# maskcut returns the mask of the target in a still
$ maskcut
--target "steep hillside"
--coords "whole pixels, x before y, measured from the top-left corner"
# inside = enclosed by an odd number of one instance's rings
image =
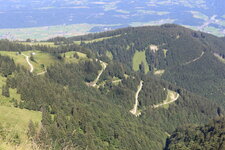
[[[155,75],[176,85],[184,88],[199,95],[215,100],[225,105],[224,99],[225,83],[225,66],[224,62],[225,46],[224,38],[220,38],[206,33],[198,32],[179,26],[171,24],[166,24],[166,25],[151,27],[143,27],[119,29],[114,31],[88,35],[79,37],[69,38],[69,40],[82,40],[81,45],[91,49],[101,58],[105,60],[109,59],[107,55],[110,53],[114,61],[118,61],[126,65],[133,70]],[[84,41],[89,40],[112,36],[111,37],[100,41],[96,40],[90,43]]]
[[[224,136],[225,128],[225,121],[224,117],[218,117],[207,124],[203,126],[190,125],[185,127],[179,128],[167,139],[167,143],[165,149],[165,150],[184,149],[190,150],[195,149],[203,150],[204,149],[212,149],[221,150],[225,149],[225,140],[224,142],[225,134]]]
[[[218,104],[206,98],[199,96],[171,83],[162,80],[154,76],[147,75],[142,72],[134,72],[128,64],[115,61],[116,57],[114,54],[112,60],[100,56],[95,51],[91,51],[86,48],[71,44],[67,45],[59,45],[58,47],[28,46],[6,41],[1,41],[2,46],[0,50],[5,51],[12,51],[22,53],[35,49],[45,53],[57,62],[50,65],[46,65],[46,70],[44,74],[40,76],[33,72],[28,68],[23,67],[21,63],[16,64],[10,55],[6,56],[0,56],[0,72],[4,80],[1,82],[2,86],[2,97],[0,101],[4,101],[5,98],[9,100],[12,107],[17,107],[16,110],[24,109],[42,113],[42,119],[40,128],[36,129],[34,125],[30,125],[27,136],[37,145],[42,149],[90,149],[94,150],[119,149],[129,150],[138,149],[151,149],[156,150],[161,149],[165,146],[166,137],[179,126],[192,123],[197,124],[206,123],[209,119],[218,115],[217,109],[221,109]],[[11,99],[9,89],[15,89],[20,96],[20,99]],[[134,107],[138,115],[134,115],[130,112]],[[15,143],[5,140],[10,144],[15,146],[23,143]],[[93,80],[96,85],[92,86]],[[79,55],[82,51],[83,55]],[[161,107],[153,107],[159,105]],[[133,51],[129,48],[128,51]]]

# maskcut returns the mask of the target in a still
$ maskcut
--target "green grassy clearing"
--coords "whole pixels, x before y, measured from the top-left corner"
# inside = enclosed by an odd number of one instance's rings
[[[111,52],[110,51],[106,51],[106,55],[111,61],[113,58],[113,56]]]
[[[3,131],[0,133],[2,133],[0,137],[0,139],[3,138],[2,136],[4,136],[4,139],[5,140],[0,140],[0,149],[3,147],[2,149],[7,146],[5,142],[6,142],[11,145],[11,143],[10,141],[14,139],[19,145],[25,143],[27,143],[28,139],[27,135],[28,125],[30,120],[37,124],[40,124],[42,117],[41,112],[27,110],[25,109],[21,109],[13,107],[4,106],[0,106],[0,122],[1,126],[0,130]]]
[[[156,105],[153,105],[152,108],[156,109],[157,108],[161,108],[159,107],[163,108],[168,109],[170,105],[176,101],[179,97],[180,95],[174,91],[168,90],[167,88],[167,95],[166,99],[162,102]],[[165,88],[164,90],[166,90]]]
[[[163,101],[163,103],[165,103],[169,102],[173,100],[172,97],[175,97],[173,96],[178,94],[177,93],[173,91],[167,89],[167,93],[168,92],[166,100]],[[166,104],[162,106],[164,107],[162,108],[168,109],[170,104]]]
[[[39,51],[35,51],[36,50],[32,51],[28,51],[22,52],[24,54],[29,56],[32,54],[30,53],[35,53],[35,55],[33,55],[35,61],[30,61],[34,67],[34,73],[39,73],[45,71],[45,67],[44,69],[43,64],[46,67],[51,65],[55,63],[56,63],[57,60],[52,56],[50,54]],[[17,54],[17,52],[0,51],[0,54],[6,56],[8,56],[14,59],[15,63],[23,66],[29,70],[30,68],[30,67],[27,62],[24,56]]]
[[[11,101],[13,98],[21,102],[21,98],[20,94],[18,94],[16,89],[9,89],[10,93],[10,97],[6,97],[2,96],[2,88],[1,90],[2,85],[6,84],[6,78],[1,76],[0,77],[0,127],[0,150],[29,150],[31,149],[31,145],[28,141],[27,133],[29,120],[30,121],[31,120],[34,122],[39,124],[41,121],[41,112],[27,110],[25,109],[21,109],[13,107],[13,105]],[[15,144],[15,142],[19,144],[17,147]],[[13,142],[14,140],[14,144],[12,144]]]
[[[99,38],[91,40],[83,41],[82,42],[87,43],[85,44],[91,43],[103,41],[108,39],[115,38],[121,36],[121,34],[117,35],[108,37]],[[79,45],[80,44],[81,44],[81,41],[74,41],[74,43]]]
[[[117,77],[113,77],[112,79],[112,83],[117,86],[118,84],[119,86],[119,83],[123,82],[121,81],[123,80]]]
[[[147,62],[146,59],[145,51],[141,51],[140,53],[140,51],[136,51],[133,57],[133,61],[132,59],[133,65],[133,69],[134,71],[138,71],[139,69],[139,65],[141,65],[142,61],[144,63],[144,67],[145,73],[148,73],[149,71],[149,67]]]
[[[126,49],[127,51],[130,50],[131,46],[129,45],[127,45]]]
[[[65,62],[70,63],[77,63],[81,60],[85,60],[88,59],[86,54],[79,52],[72,51],[64,53],[61,55],[63,57]],[[79,58],[76,58],[75,59],[74,54],[77,54]]]
[[[36,54],[33,56],[35,61],[31,61],[31,62],[34,67],[34,73],[39,73],[45,71],[45,68],[43,67],[47,67],[57,62],[58,61],[54,58],[55,57],[49,54],[50,53],[46,53],[39,51],[28,51],[23,53],[29,56],[30,56],[30,54],[34,52]]]
[[[168,50],[167,49],[163,49],[164,57],[166,58]]]
[[[215,57],[220,61],[224,63],[225,63],[225,59],[218,55],[219,54],[214,54]]]
[[[15,63],[23,66],[28,69],[29,69],[29,66],[26,61],[24,57],[25,56],[19,55],[18,56],[16,52],[6,51],[0,51],[0,54],[4,56],[8,56],[14,59]]]
[[[155,69],[154,71],[154,75],[161,76],[164,74],[165,70],[159,70]]]
[[[20,94],[17,93],[17,89],[11,89],[11,88],[9,89],[10,97],[6,97],[2,96],[2,86],[6,84],[6,80],[8,80],[4,77],[0,76],[0,105],[8,106],[12,106],[11,100],[14,99],[18,101],[18,102],[21,101],[21,97]]]

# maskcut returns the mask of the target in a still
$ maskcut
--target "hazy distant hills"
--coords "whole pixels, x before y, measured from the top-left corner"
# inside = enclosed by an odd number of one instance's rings
[[[159,1],[153,0],[132,0],[134,1],[126,0],[119,0],[115,1],[109,0],[94,1],[88,0],[81,0],[77,1],[71,0],[48,0],[42,1],[34,0],[30,1],[22,0],[14,0],[6,1],[0,0],[0,28],[17,28],[32,27],[49,26],[67,24],[65,25],[74,24],[79,24],[83,23],[92,24],[98,24],[111,25],[106,28],[101,28],[95,27],[94,29],[88,30],[93,32],[100,31],[127,26],[135,26],[155,24],[172,23],[193,26],[197,29],[204,30],[219,35],[224,35],[225,21],[225,11],[222,6],[225,6],[225,2],[222,0],[166,0]]]

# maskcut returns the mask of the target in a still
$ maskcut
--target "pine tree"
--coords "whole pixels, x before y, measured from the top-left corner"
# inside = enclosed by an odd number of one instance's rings
[[[2,88],[2,95],[6,97],[10,97],[9,88],[7,85],[3,85]]]
[[[35,126],[32,120],[30,120],[28,126],[28,133],[27,134],[29,138],[31,138],[35,136],[36,132]]]

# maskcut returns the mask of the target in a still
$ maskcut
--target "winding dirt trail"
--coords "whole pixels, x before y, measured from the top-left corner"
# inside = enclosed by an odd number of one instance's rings
[[[135,102],[134,106],[132,110],[130,110],[131,113],[137,117],[141,115],[141,112],[138,112],[138,105],[139,103],[138,98],[139,94],[142,89],[143,85],[143,81],[140,81],[140,83],[138,87],[138,89],[135,95]]]
[[[177,101],[180,95],[178,93],[174,92],[171,91],[170,94],[168,92],[168,96],[167,100],[169,97],[170,100],[169,101],[165,100],[165,101],[159,104],[151,106],[153,107],[151,108],[155,108],[153,109],[164,106],[165,105],[170,104],[176,101],[176,99]]]
[[[39,75],[43,75],[43,74],[47,73],[47,70],[44,71],[36,74],[39,76]]]
[[[194,59],[183,64],[184,66],[192,63],[197,61],[197,60],[201,59],[205,52],[202,52],[200,56]]]
[[[26,59],[27,62],[30,67],[30,72],[32,73],[34,69],[34,68],[30,61],[29,56],[28,56],[24,54],[22,54]]]
[[[97,77],[93,82],[89,83],[89,86],[96,87],[97,85],[97,83],[102,74],[106,68],[107,67],[107,63],[106,63],[102,61],[100,61],[102,68]]]

